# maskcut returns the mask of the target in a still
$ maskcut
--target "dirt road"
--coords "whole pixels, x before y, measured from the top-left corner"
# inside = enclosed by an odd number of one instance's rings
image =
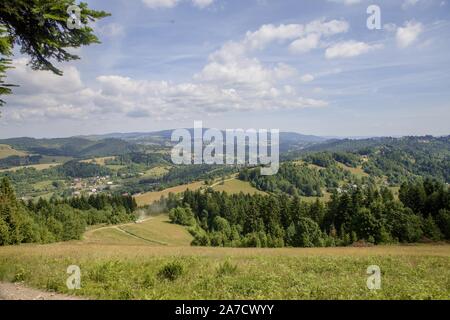
[[[8,283],[0,282],[0,300],[83,300],[82,298],[74,296],[63,295],[29,288],[19,283]]]

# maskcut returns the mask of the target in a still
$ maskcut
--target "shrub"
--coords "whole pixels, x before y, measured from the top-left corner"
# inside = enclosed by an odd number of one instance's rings
[[[174,281],[181,277],[184,272],[184,270],[183,266],[180,262],[176,261],[165,264],[162,268],[161,268],[158,274],[159,278],[171,281]]]
[[[227,260],[218,266],[217,271],[217,275],[219,276],[223,276],[232,275],[236,273],[237,269],[237,265],[232,264],[232,263]]]

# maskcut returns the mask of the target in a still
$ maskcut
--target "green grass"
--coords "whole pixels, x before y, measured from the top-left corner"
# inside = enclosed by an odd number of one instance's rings
[[[450,246],[385,247],[367,248],[285,249],[231,249],[152,246],[142,245],[131,246],[91,245],[80,243],[68,243],[40,246],[32,245],[0,248],[0,279],[4,281],[19,279],[29,285],[41,289],[104,299],[449,299],[450,291]],[[369,265],[379,265],[382,272],[382,289],[378,291],[369,291],[366,286],[367,277],[366,270]],[[65,271],[69,265],[78,265],[81,269],[81,289],[74,292],[67,289],[65,283],[68,276]]]
[[[193,239],[187,230],[181,226],[170,223],[167,215],[160,215],[141,223],[135,224],[131,224],[121,227],[121,229],[131,234],[140,238],[145,239],[149,242],[153,242],[157,244],[172,246],[189,246]]]
[[[162,191],[153,192],[149,192],[136,196],[135,199],[139,206],[149,205],[155,202],[160,200],[162,196],[167,197],[171,193],[177,194],[182,193],[189,189],[189,190],[194,191],[204,187],[204,181],[199,181],[197,182],[193,182],[189,184],[182,185],[166,189]]]
[[[234,179],[230,180],[226,180],[222,185],[220,181],[220,180],[214,185],[213,189],[220,192],[224,191],[230,194],[237,194],[241,192],[248,194],[267,194],[264,192],[259,190],[254,187],[248,182],[242,181],[237,179]]]
[[[131,223],[119,226],[109,226],[96,229],[92,229],[85,234],[84,239],[84,243],[93,244],[102,244],[139,245],[162,246],[189,246],[193,239],[187,230],[181,226],[177,225],[171,224],[167,215],[159,215],[151,218],[140,223]]]
[[[161,177],[165,175],[169,172],[170,167],[166,166],[158,166],[148,170],[144,173],[143,178],[156,178]]]
[[[183,227],[170,224],[166,215],[160,215],[138,224],[133,223],[117,226],[105,226],[88,230],[83,240],[45,245],[28,245],[0,247],[0,281],[20,281],[34,288],[98,299],[347,299],[450,299],[450,245],[380,246],[365,248],[288,248],[278,249],[190,247],[191,237]],[[367,267],[378,264],[382,271],[381,290],[371,291],[367,289]],[[81,290],[72,291],[66,288],[67,275],[66,271],[71,264],[81,267]]]

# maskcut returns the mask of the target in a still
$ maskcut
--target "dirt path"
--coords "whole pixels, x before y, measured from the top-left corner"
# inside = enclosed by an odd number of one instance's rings
[[[0,282],[0,300],[84,300],[80,297],[64,295],[51,292],[48,292],[35,289],[29,288],[19,283],[10,283]]]

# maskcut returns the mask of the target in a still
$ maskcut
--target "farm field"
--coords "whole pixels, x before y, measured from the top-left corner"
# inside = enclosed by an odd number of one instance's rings
[[[149,205],[161,199],[161,196],[167,197],[171,193],[177,194],[185,191],[189,189],[193,191],[199,189],[204,186],[204,181],[199,181],[188,184],[182,185],[166,189],[162,191],[153,192],[149,192],[139,195],[135,197],[136,201],[139,206]]]
[[[426,245],[326,248],[242,249],[202,247],[189,247],[190,236],[184,228],[169,224],[167,216],[159,215],[138,224],[129,224],[118,226],[108,226],[88,231],[83,240],[45,245],[27,245],[0,247],[0,281],[11,282],[22,282],[26,285],[38,289],[96,299],[450,299],[450,245]],[[377,291],[369,291],[366,286],[367,277],[366,270],[369,265],[379,265],[382,273],[382,289]],[[79,265],[82,275],[81,290],[69,291],[65,284],[68,276],[65,271],[69,265]],[[175,278],[165,276],[164,270],[173,265],[182,269]]]

